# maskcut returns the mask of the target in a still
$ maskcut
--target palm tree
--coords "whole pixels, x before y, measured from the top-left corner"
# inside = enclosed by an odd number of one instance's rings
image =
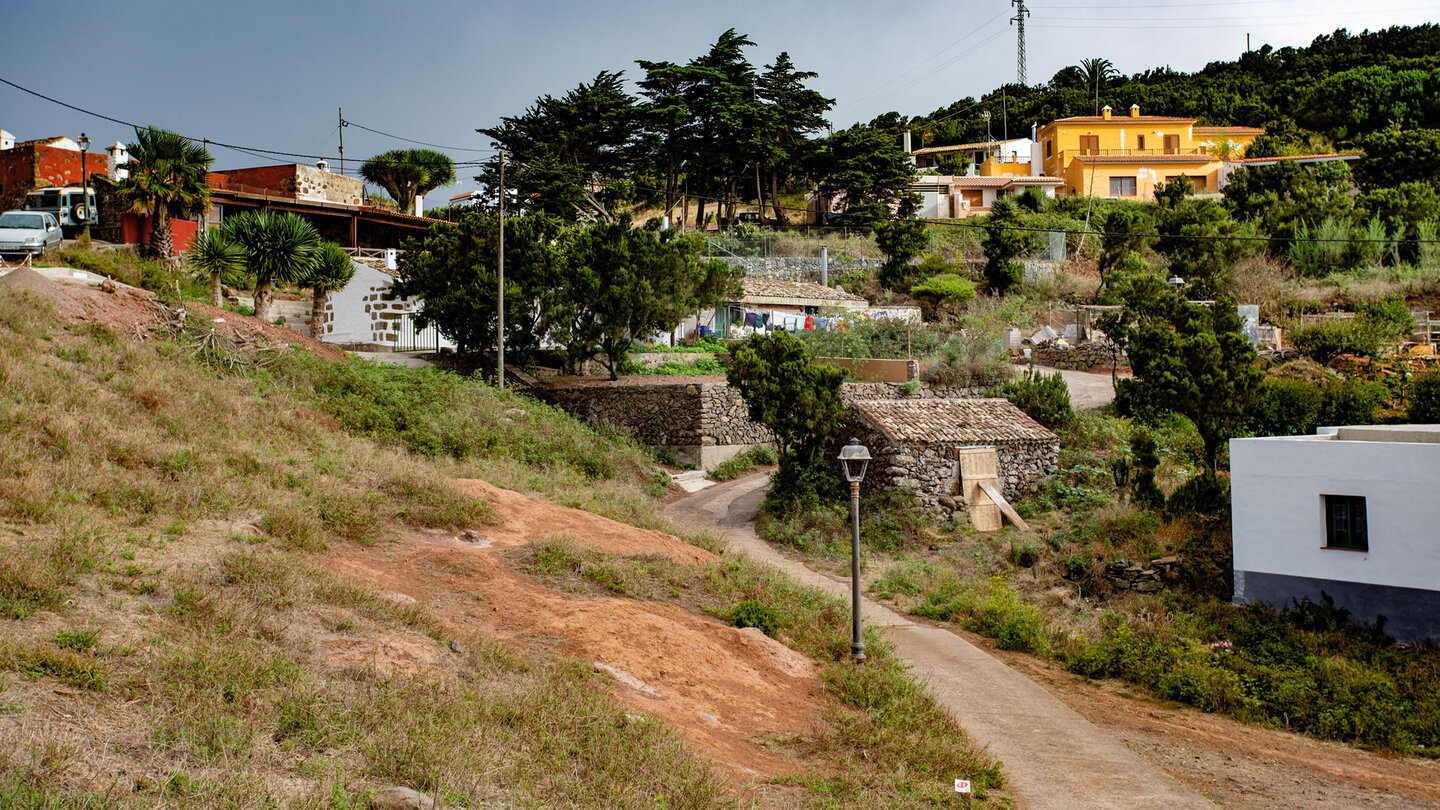
[[[128,146],[132,162],[128,165],[129,176],[117,183],[116,194],[133,210],[150,214],[152,222],[149,250],[170,265],[174,263],[174,251],[171,239],[170,218],[174,216],[189,217],[201,213],[208,207],[210,191],[207,176],[213,158],[201,144],[170,131],[151,126],[135,129],[136,141]]]
[[[246,251],[230,239],[223,230],[206,228],[198,232],[190,243],[185,258],[186,264],[197,277],[209,276],[211,289],[211,305],[217,307],[224,305],[221,290],[222,278],[232,278],[246,269]]]
[[[319,340],[322,336],[324,309],[329,294],[343,289],[353,277],[355,270],[351,257],[345,250],[335,243],[327,241],[322,244],[318,261],[304,282],[312,289],[311,337]]]
[[[1099,115],[1099,94],[1101,87],[1107,79],[1119,76],[1110,60],[1104,58],[1096,57],[1081,60],[1079,68],[1085,79],[1087,89],[1092,89],[1095,101],[1095,114]]]
[[[241,213],[227,220],[225,226],[226,236],[245,250],[247,267],[255,277],[255,306],[256,316],[267,320],[271,288],[274,283],[303,283],[314,267],[320,254],[321,236],[311,223],[293,212],[276,213],[261,209]]]
[[[362,164],[360,171],[363,178],[385,190],[403,213],[415,213],[416,200],[433,189],[455,183],[454,164],[448,156],[428,149],[397,149],[371,157]]]

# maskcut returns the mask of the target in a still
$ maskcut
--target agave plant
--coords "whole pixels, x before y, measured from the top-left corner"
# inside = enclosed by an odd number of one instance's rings
[[[272,287],[276,283],[303,284],[314,269],[321,253],[322,238],[314,226],[302,217],[289,212],[277,213],[262,209],[243,212],[227,220],[224,228],[225,236],[245,251],[247,268],[255,277],[255,304],[256,316],[267,320]]]

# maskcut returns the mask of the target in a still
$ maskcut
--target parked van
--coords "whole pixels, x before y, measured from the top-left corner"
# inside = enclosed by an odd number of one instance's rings
[[[54,215],[67,235],[80,231],[87,220],[91,226],[98,225],[99,219],[95,204],[96,197],[93,189],[89,190],[88,201],[83,187],[52,187],[33,191],[27,194],[22,207],[25,210],[48,212]]]

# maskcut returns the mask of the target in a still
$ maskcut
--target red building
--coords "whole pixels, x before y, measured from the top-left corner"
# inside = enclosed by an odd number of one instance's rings
[[[0,132],[0,210],[19,208],[27,193],[38,188],[82,185],[82,157],[79,145],[72,138],[62,137],[27,141],[11,144],[7,133]],[[106,175],[108,171],[108,155],[90,152],[84,158],[84,170],[92,175]]]

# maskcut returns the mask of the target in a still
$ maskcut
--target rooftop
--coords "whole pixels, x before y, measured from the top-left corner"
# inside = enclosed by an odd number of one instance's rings
[[[1057,437],[1006,399],[968,399],[934,398],[895,400],[858,400],[852,403],[861,416],[873,424],[889,439],[896,442],[987,444],[1010,441],[1057,441]]]
[[[913,150],[912,154],[921,155],[987,149],[993,146],[1002,146],[1009,143],[1026,142],[1028,138],[1012,139],[933,146]]]
[[[804,282],[746,277],[743,281],[743,296],[740,303],[767,304],[791,304],[813,306],[839,306],[849,308],[864,307],[868,302],[864,297],[835,288],[811,282]]]
[[[1192,123],[1197,119],[1185,117],[1155,116],[1149,115],[1132,116],[1124,114],[1116,114],[1109,118],[1102,116],[1077,116],[1057,119],[1050,124],[1092,124],[1096,123],[1105,124],[1132,124],[1138,122],[1163,123]]]
[[[1180,154],[1122,155],[1089,155],[1076,153],[1072,156],[1077,160],[1088,163],[1111,164],[1140,163],[1146,164],[1161,163],[1192,164],[1202,164],[1214,162],[1221,162],[1219,158],[1206,154],[1184,155]]]
[[[1341,441],[1377,443],[1440,444],[1440,424],[1397,424],[1393,425],[1363,425],[1320,427],[1315,434],[1283,436],[1255,437],[1251,439],[1238,439],[1234,441],[1284,441],[1288,442]]]
[[[1326,153],[1306,155],[1247,158],[1236,159],[1228,162],[1249,165],[1269,165],[1281,162],[1295,162],[1299,163],[1357,160],[1364,156],[1356,153],[1349,154]]]
[[[1008,175],[987,177],[975,176],[962,176],[919,175],[911,184],[916,186],[935,185],[950,185],[956,188],[1006,188],[1017,185],[1061,185],[1065,182],[1060,178],[1044,176],[1012,176]]]
[[[1195,135],[1210,135],[1214,134],[1239,135],[1257,135],[1264,134],[1265,130],[1261,128],[1241,126],[1194,126],[1191,132]]]

